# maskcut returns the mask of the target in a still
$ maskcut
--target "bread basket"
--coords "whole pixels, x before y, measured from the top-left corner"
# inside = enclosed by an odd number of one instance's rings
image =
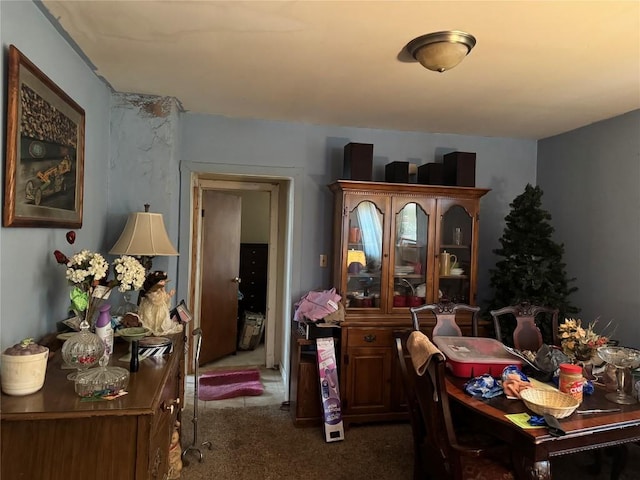
[[[521,398],[528,408],[539,415],[550,414],[557,418],[564,418],[570,415],[576,410],[580,403],[573,397],[555,390],[530,388],[520,391]]]

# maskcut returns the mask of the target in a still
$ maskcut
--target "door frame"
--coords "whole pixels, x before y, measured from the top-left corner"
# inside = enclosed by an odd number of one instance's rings
[[[193,271],[198,259],[193,213],[197,198],[194,194],[198,178],[244,181],[278,182],[281,186],[279,215],[281,222],[278,235],[278,268],[277,281],[276,340],[275,363],[279,365],[283,384],[288,387],[290,372],[290,341],[293,311],[293,303],[300,295],[303,230],[303,189],[306,177],[304,168],[289,166],[280,166],[265,159],[261,165],[237,163],[237,160],[219,158],[218,162],[181,160],[179,164],[180,176],[180,186],[178,208],[179,227],[178,248],[181,253],[177,263],[177,298],[184,298],[195,313],[194,302],[195,295]],[[193,373],[194,353],[192,331],[199,326],[199,318],[194,312],[194,320],[185,326],[189,344],[189,352],[186,364],[189,373]],[[285,387],[285,400],[289,400],[289,389]]]
[[[279,248],[278,241],[278,227],[279,221],[278,210],[280,185],[276,182],[265,182],[230,180],[213,179],[198,175],[194,194],[195,198],[193,209],[194,226],[197,264],[192,269],[193,283],[195,289],[194,310],[200,319],[201,277],[201,266],[203,235],[202,222],[202,196],[204,191],[216,191],[228,193],[236,193],[244,191],[260,191],[269,193],[270,203],[269,237],[267,287],[267,303],[265,319],[265,362],[266,368],[273,368],[276,364],[276,331],[275,314],[276,310],[277,262]]]

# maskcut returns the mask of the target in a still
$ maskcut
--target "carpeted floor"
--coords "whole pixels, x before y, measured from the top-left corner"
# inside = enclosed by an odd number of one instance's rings
[[[411,433],[409,423],[353,426],[346,431],[344,442],[325,443],[320,427],[294,428],[288,411],[283,411],[277,404],[273,406],[207,410],[199,413],[198,442],[211,441],[213,445],[212,451],[203,447],[204,461],[200,463],[191,452],[186,458],[190,463],[182,469],[181,480],[299,480],[411,480],[413,460]],[[603,456],[602,472],[598,475],[589,474],[588,468],[593,462],[593,453],[586,452],[553,460],[553,479],[609,480],[611,457]],[[640,446],[630,445],[628,466],[620,480],[640,480]],[[183,448],[193,441],[192,411],[183,413]]]

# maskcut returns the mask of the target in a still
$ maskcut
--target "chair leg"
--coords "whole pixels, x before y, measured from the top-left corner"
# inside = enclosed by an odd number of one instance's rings
[[[618,480],[624,469],[627,463],[628,455],[628,449],[626,445],[619,445],[619,446],[611,448],[612,460],[612,466],[610,480]]]
[[[593,456],[594,460],[589,469],[589,473],[593,475],[600,475],[602,468],[602,462],[603,452],[612,457],[611,466],[610,480],[618,480],[620,477],[626,466],[628,457],[628,449],[626,445],[619,445],[614,447],[608,447],[604,449],[600,449],[593,451]]]
[[[593,451],[593,463],[588,468],[589,473],[593,475],[599,475],[601,471],[602,461],[602,450],[598,449]]]
[[[425,464],[422,451],[422,445],[418,442],[414,442],[414,459],[413,476],[413,480],[430,480],[431,478],[425,468]]]

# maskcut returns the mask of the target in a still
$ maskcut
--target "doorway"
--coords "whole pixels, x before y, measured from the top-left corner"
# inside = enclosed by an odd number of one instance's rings
[[[282,363],[282,334],[284,326],[274,320],[281,317],[277,312],[282,312],[284,276],[283,261],[287,237],[284,233],[287,229],[281,228],[289,213],[283,208],[288,202],[282,202],[280,192],[283,180],[235,178],[228,176],[220,178],[209,175],[199,175],[195,183],[192,216],[193,221],[192,245],[195,253],[192,257],[191,281],[194,305],[203,332],[208,332],[209,339],[219,332],[234,338],[229,339],[236,347],[235,352],[215,360],[220,360],[220,365],[228,367],[245,365],[249,363],[267,368],[279,368]],[[207,249],[215,248],[215,242],[207,241],[206,231],[208,214],[202,215],[208,197],[212,192],[223,199],[227,197],[240,197],[242,205],[241,216],[249,219],[243,227],[240,242],[253,243],[257,240],[266,245],[267,266],[266,285],[266,302],[263,341],[253,350],[246,352],[237,348],[242,328],[241,318],[236,318],[238,330],[231,334],[208,323],[214,322],[210,313],[211,305],[207,305],[211,288],[206,286],[208,268],[202,268],[207,258]],[[215,285],[229,286],[235,277],[240,275],[238,270],[233,275],[229,274],[224,283],[218,278]],[[233,285],[236,303],[238,301],[238,292],[243,292],[241,277],[240,282]],[[234,255],[236,260],[240,257],[239,244],[236,253],[225,252],[225,255]],[[207,338],[203,337],[203,353],[207,347]],[[214,313],[224,312],[225,308],[219,308]],[[221,206],[227,203],[220,201]],[[213,207],[209,203],[208,210]],[[238,302],[235,306],[237,312]]]

